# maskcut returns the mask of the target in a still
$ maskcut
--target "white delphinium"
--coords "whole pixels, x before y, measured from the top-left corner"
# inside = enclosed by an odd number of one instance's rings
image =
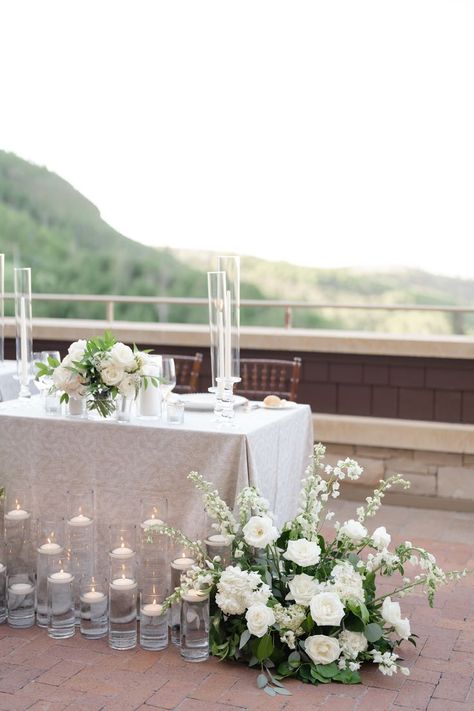
[[[241,526],[245,525],[252,515],[262,516],[266,516],[270,518],[274,518],[274,514],[269,510],[270,506],[268,500],[261,496],[255,487],[244,487],[237,497],[237,506],[239,509],[239,514]]]
[[[237,523],[232,512],[226,503],[220,498],[218,490],[213,487],[212,483],[208,482],[197,472],[193,471],[188,474],[188,478],[193,482],[198,490],[202,492],[206,511],[210,517],[218,521],[221,533],[224,535],[234,537],[238,527]]]
[[[374,663],[379,665],[379,670],[383,675],[390,676],[397,673],[399,667],[396,663],[396,660],[400,657],[396,654],[388,651],[382,654],[379,650],[373,650],[369,653],[373,658]],[[407,668],[403,667],[400,667],[401,673],[407,675]]]
[[[380,484],[379,488],[374,490],[373,496],[366,497],[366,506],[358,507],[357,512],[359,522],[363,522],[368,517],[373,517],[381,507],[382,503],[382,499],[385,495],[385,491],[395,486],[402,486],[404,490],[410,488],[410,482],[404,479],[399,475],[394,475],[385,480],[380,480]]]
[[[338,479],[343,480],[347,477],[352,480],[356,480],[359,479],[363,472],[363,467],[360,466],[357,461],[349,458],[344,459],[346,460],[339,460],[333,470],[333,475],[337,477]]]
[[[398,555],[390,553],[387,549],[383,549],[374,554],[369,552],[365,565],[367,572],[374,572],[380,569],[383,574],[391,574],[400,563],[400,559]]]

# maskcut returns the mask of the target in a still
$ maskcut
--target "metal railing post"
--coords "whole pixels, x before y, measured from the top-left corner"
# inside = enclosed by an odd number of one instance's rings
[[[109,323],[114,321],[114,303],[113,301],[110,301],[106,302],[106,319]]]
[[[290,329],[292,326],[292,307],[288,305],[285,308],[285,316],[284,318],[285,328]]]

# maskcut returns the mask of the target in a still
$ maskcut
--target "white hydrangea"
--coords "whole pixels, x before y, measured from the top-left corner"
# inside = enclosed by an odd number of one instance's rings
[[[266,604],[270,596],[270,590],[268,586],[264,584],[259,574],[254,571],[244,571],[238,566],[228,566],[221,574],[217,587],[216,602],[220,609],[226,614],[243,614],[248,607],[256,603]]]
[[[338,595],[342,602],[346,602],[350,600],[357,602],[364,602],[365,598],[364,594],[362,577],[347,560],[336,565],[332,570],[331,575],[333,582],[330,589]]]
[[[368,642],[364,634],[347,630],[343,630],[338,637],[341,649],[344,656],[350,659],[356,659],[360,653],[365,652],[368,646]]]
[[[306,608],[303,606],[294,604],[284,608],[281,604],[277,604],[273,608],[276,623],[283,629],[292,631],[297,635],[303,634],[303,629],[301,626],[306,618]]]

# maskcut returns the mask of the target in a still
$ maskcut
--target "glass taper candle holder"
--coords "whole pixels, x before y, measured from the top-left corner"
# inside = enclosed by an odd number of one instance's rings
[[[105,580],[100,580],[95,577],[83,579],[80,586],[80,610],[81,614],[80,631],[85,638],[92,639],[98,639],[107,636],[108,630],[108,592]]]
[[[121,560],[110,556],[109,609],[109,618],[108,641],[110,647],[118,650],[135,648],[137,641],[137,591],[138,587],[135,574],[135,556]]]
[[[35,590],[34,577],[32,572],[26,570],[22,572],[17,572],[11,575],[9,574],[7,580],[7,621],[9,626],[16,628],[27,628],[35,625]]]
[[[57,557],[63,555],[64,551],[64,521],[53,521],[44,519],[40,519],[38,523],[36,565],[36,621],[38,626],[43,627],[48,627],[48,593],[47,586],[48,576],[54,571],[54,565]]]
[[[169,638],[168,623],[168,611],[163,609],[163,602],[166,596],[164,592],[159,590],[158,586],[145,584],[144,589],[140,594],[140,636],[139,638],[140,646],[144,649],[155,651],[164,650],[168,645]],[[155,591],[152,587],[156,587]]]
[[[225,306],[226,312],[224,321],[227,332],[225,342],[225,346],[226,350],[224,359],[225,369],[222,375],[227,378],[231,378],[235,383],[240,380],[240,256],[218,256],[217,263],[217,271],[225,273]]]
[[[181,585],[182,576],[196,564],[196,562],[191,551],[187,549],[183,548],[176,552],[170,564],[171,578],[171,592]],[[181,606],[178,601],[171,606],[170,615],[170,629],[171,641],[175,646],[180,646],[180,612]]]
[[[55,557],[51,566],[52,570],[48,576],[47,580],[48,602],[48,635],[53,638],[59,639],[72,637],[75,633],[76,620],[74,600],[74,592],[73,588],[74,576],[69,569],[69,560],[65,557]]]
[[[16,350],[17,372],[20,385],[19,398],[29,398],[31,395],[29,388],[29,384],[31,376],[33,359],[32,318],[31,273],[31,268],[14,268],[15,310],[16,336]]]
[[[181,635],[180,639],[181,655],[186,661],[195,662],[201,662],[207,660],[209,656],[209,595],[192,589],[183,595],[181,603],[181,625],[180,631]]]

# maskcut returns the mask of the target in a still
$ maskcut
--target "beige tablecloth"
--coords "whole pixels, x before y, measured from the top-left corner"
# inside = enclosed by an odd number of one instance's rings
[[[306,404],[279,411],[259,409],[237,412],[234,428],[217,429],[212,412],[185,412],[185,424],[177,426],[135,419],[129,424],[106,421],[83,420],[67,417],[46,416],[42,411],[39,397],[26,401],[17,400],[0,403],[0,484],[15,486],[26,485],[30,491],[33,516],[66,516],[66,492],[72,487],[91,487],[95,490],[96,520],[100,527],[118,521],[140,523],[140,499],[166,496],[169,502],[169,519],[191,534],[200,533],[205,525],[201,498],[187,478],[189,470],[197,470],[212,482],[232,507],[241,488],[249,484],[257,486],[270,502],[280,524],[295,513],[301,480],[313,446],[311,409]]]

